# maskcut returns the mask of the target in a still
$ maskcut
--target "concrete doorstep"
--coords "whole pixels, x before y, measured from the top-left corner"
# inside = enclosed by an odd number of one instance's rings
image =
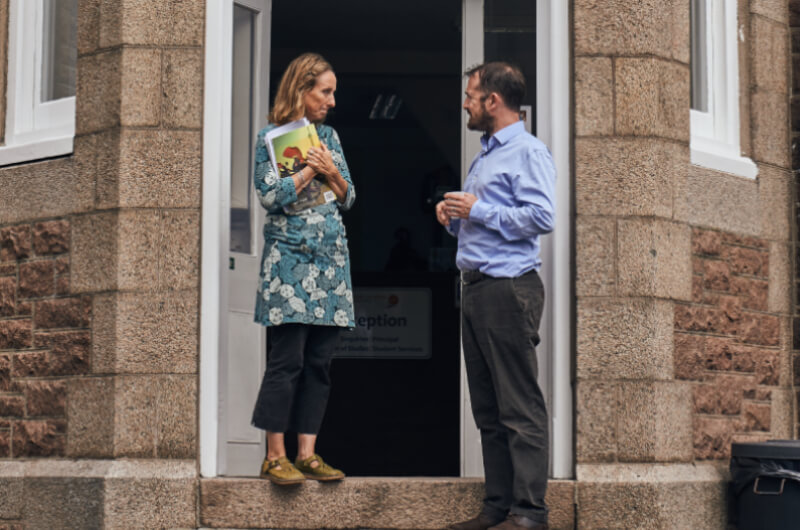
[[[474,517],[480,509],[483,495],[483,479],[473,478],[348,478],[342,482],[323,484],[312,480],[298,486],[278,487],[265,480],[245,478],[216,478],[200,480],[200,526],[205,528],[338,529],[434,529],[443,528],[452,523]],[[547,497],[550,508],[550,526],[555,529],[574,528],[574,481],[551,481]]]

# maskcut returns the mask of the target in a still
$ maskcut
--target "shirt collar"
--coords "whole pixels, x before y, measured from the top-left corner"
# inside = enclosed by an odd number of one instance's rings
[[[482,150],[487,152],[490,151],[499,145],[503,145],[511,139],[524,131],[524,123],[520,120],[503,128],[490,137],[485,133],[481,138]]]

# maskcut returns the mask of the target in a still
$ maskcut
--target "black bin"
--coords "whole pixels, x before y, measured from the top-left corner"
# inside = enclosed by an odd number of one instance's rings
[[[740,530],[777,530],[800,529],[800,440],[772,440],[764,443],[733,443],[730,466],[731,476],[729,503],[729,519]]]

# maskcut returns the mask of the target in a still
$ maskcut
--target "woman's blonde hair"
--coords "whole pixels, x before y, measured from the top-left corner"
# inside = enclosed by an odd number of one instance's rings
[[[314,53],[305,53],[292,60],[281,78],[273,105],[268,118],[271,124],[281,125],[302,118],[305,113],[303,95],[314,87],[319,76],[327,71],[332,71],[332,66],[321,55]]]

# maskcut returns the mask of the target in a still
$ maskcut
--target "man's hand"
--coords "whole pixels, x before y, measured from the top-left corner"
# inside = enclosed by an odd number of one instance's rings
[[[445,199],[445,209],[450,218],[468,219],[473,204],[477,201],[477,197],[475,195],[465,192],[449,192],[444,195]],[[438,204],[437,206],[437,217],[438,215]]]
[[[449,226],[451,219],[447,212],[446,203],[445,201],[440,201],[436,206],[435,210],[436,212],[436,217],[439,223],[445,227]]]

